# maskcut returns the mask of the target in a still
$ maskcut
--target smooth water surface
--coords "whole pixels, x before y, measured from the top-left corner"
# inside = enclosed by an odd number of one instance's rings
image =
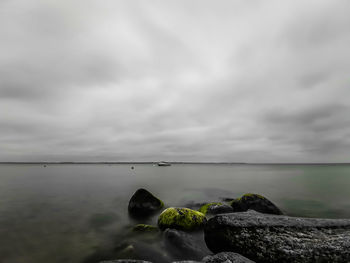
[[[46,166],[37,164],[1,164],[0,169],[0,262],[12,263],[57,262],[67,263],[74,262],[97,262],[101,259],[110,259],[117,256],[115,250],[129,239],[142,239],[138,237],[130,235],[130,227],[137,222],[129,218],[127,212],[128,201],[134,192],[141,187],[146,188],[164,201],[167,206],[184,206],[189,203],[211,201],[217,201],[223,198],[233,198],[249,192],[262,194],[270,199],[288,215],[310,217],[350,218],[350,165],[226,165],[204,164],[176,164],[169,167],[160,167],[150,164],[138,165],[132,170],[130,165],[112,164],[50,164]],[[163,249],[155,242],[153,248],[158,254]],[[155,224],[157,217],[141,222]],[[148,246],[144,250],[151,250]],[[148,245],[153,243],[147,240]]]

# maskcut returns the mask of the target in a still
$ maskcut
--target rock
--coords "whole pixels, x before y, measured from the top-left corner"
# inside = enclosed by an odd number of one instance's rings
[[[189,202],[185,204],[184,203],[184,207],[189,208],[193,210],[197,210],[204,205],[208,203],[206,202],[196,202],[193,201]]]
[[[221,200],[225,202],[231,202],[235,199],[234,198],[228,197],[220,197],[220,201]]]
[[[141,188],[137,190],[131,198],[129,202],[128,210],[131,215],[137,217],[148,216],[161,209],[164,205],[164,203],[159,199],[146,190]]]
[[[115,260],[101,261],[98,263],[150,263],[152,262],[141,260],[125,259],[118,259],[120,260]]]
[[[171,253],[175,260],[199,260],[210,252],[206,247],[202,234],[195,236],[185,232],[179,230],[173,229],[166,229],[164,232],[164,239],[167,250]]]
[[[163,230],[167,228],[171,228],[188,231],[197,230],[203,227],[206,221],[205,215],[203,213],[193,210],[186,208],[176,208],[172,207],[164,210],[160,215],[158,219],[158,225],[161,230]]]
[[[234,212],[244,212],[251,209],[261,213],[271,214],[282,215],[282,211],[266,198],[260,195],[254,194],[249,194],[251,193],[243,195],[241,198],[238,198],[232,201],[231,204],[232,207]]]
[[[216,202],[212,203],[208,203],[200,207],[199,211],[204,214],[209,214],[216,215],[214,214],[228,213],[233,212],[233,208],[231,206],[224,204],[220,202]]]
[[[134,226],[132,230],[135,232],[157,232],[159,231],[158,227],[150,225],[142,224],[138,224]]]
[[[350,262],[350,219],[324,219],[302,218],[263,214],[253,211],[218,215],[209,220],[205,227],[205,240],[209,249],[215,253],[225,251],[231,251],[239,253],[255,261],[264,263],[265,262],[277,263],[290,262],[308,263],[315,262]]]
[[[223,252],[216,254],[207,256],[204,258],[202,260],[203,263],[225,263],[223,262],[230,263],[254,263],[254,261],[252,261],[249,259],[239,254],[232,252]]]
[[[116,248],[117,252],[114,258],[117,259],[131,259],[144,260],[152,262],[170,262],[171,260],[166,254],[160,247],[160,243],[142,242],[136,240],[130,242],[122,247]]]

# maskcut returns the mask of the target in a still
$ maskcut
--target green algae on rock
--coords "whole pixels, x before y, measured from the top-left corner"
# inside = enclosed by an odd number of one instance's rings
[[[137,232],[157,232],[159,231],[158,227],[150,225],[144,224],[139,224],[135,225],[132,229],[132,231]]]
[[[129,201],[128,210],[131,216],[138,217],[148,216],[161,209],[164,205],[164,203],[147,190],[141,188],[136,191]]]
[[[269,200],[263,196],[261,195],[256,194],[248,193],[239,198],[236,199],[231,202],[231,205],[233,209],[233,212],[244,212],[251,209],[261,213],[272,214],[281,215],[283,214],[281,210]]]
[[[171,228],[188,231],[196,230],[202,228],[206,222],[206,219],[204,214],[198,211],[193,210],[186,208],[177,208],[171,207],[164,210],[160,215],[158,219],[158,225],[161,230],[163,230],[167,228]]]
[[[219,202],[211,202],[213,203],[208,203],[200,207],[199,212],[200,212],[206,215],[206,214],[210,214],[214,215],[216,214],[233,212],[233,208],[230,206],[226,204]]]
[[[213,203],[208,203],[200,207],[200,209],[198,211],[204,214],[207,214],[208,208],[212,206],[219,205],[223,205],[223,203],[219,202],[211,202]]]

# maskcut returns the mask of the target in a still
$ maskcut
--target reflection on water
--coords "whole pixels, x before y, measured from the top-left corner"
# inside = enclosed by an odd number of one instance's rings
[[[131,226],[137,223],[145,223],[156,224],[156,217],[137,221],[129,218],[127,214],[128,201],[137,188],[143,187],[148,189],[163,200],[169,206],[179,206],[236,197],[248,192],[259,193],[269,198],[287,214],[299,216],[314,217],[350,218],[350,166],[346,165],[211,165],[207,164],[189,165],[176,164],[169,167],[155,167],[151,165],[134,165],[136,169],[130,169],[131,165],[46,165],[21,165],[0,165],[0,253],[2,262],[18,263],[23,262],[96,262],[101,259],[124,257],[130,255],[162,263],[172,257],[164,253],[165,249],[159,234],[149,236],[132,233]]]

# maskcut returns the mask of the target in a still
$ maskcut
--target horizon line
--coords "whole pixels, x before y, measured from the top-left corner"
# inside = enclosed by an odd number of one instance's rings
[[[251,165],[350,165],[350,162],[222,162],[218,161],[214,162],[208,161],[200,162],[202,161],[167,161],[168,163],[175,164],[228,164]],[[156,164],[161,161],[5,161],[1,162],[0,160],[0,164]]]

